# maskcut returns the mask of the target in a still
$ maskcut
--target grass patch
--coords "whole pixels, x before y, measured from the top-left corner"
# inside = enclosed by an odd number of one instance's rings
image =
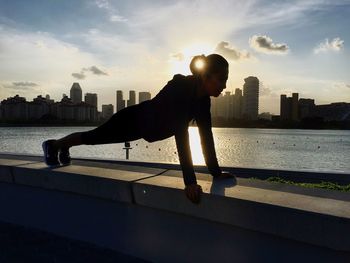
[[[292,185],[305,187],[310,188],[318,188],[331,190],[335,190],[345,192],[350,192],[350,184],[346,185],[340,185],[336,183],[329,182],[323,181],[319,183],[302,183],[290,181],[279,177],[270,177],[266,179],[265,180],[254,177],[250,179],[256,179],[270,182],[274,182],[288,184]]]

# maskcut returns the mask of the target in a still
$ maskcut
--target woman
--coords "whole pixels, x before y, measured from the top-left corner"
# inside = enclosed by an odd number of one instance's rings
[[[189,65],[193,75],[185,76],[176,74],[153,99],[123,109],[114,114],[108,121],[96,128],[85,132],[76,132],[57,140],[48,140],[42,143],[46,165],[53,166],[63,164],[70,164],[69,147],[85,144],[90,145],[114,143],[137,140],[142,138],[149,142],[165,139],[174,135],[184,179],[186,196],[194,203],[199,203],[202,189],[197,183],[194,171],[190,149],[188,128],[190,120],[195,120],[198,127],[205,161],[209,171],[214,178],[236,178],[231,173],[221,171],[216,156],[213,137],[211,129],[210,96],[218,97],[225,87],[228,76],[228,63],[225,58],[217,54],[212,54],[206,57],[204,55],[194,57]],[[202,67],[198,67],[199,60]]]

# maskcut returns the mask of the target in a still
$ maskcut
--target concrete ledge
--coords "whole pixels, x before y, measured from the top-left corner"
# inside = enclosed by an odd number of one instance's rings
[[[338,250],[350,251],[350,235],[343,235],[350,230],[350,202],[304,195],[269,190],[242,186],[232,186],[223,188],[222,182],[215,182],[199,181],[204,193],[202,202],[198,205],[189,203],[184,195],[182,182],[177,178],[163,175],[157,177],[140,180],[132,184],[136,203],[141,205],[202,218],[214,221],[263,232]],[[167,199],[161,198],[166,195]]]
[[[259,168],[251,168],[235,167],[221,166],[222,169],[232,172],[241,178],[248,178],[255,177],[261,179],[265,179],[269,177],[277,176],[287,180],[291,180],[297,182],[319,183],[325,181],[336,183],[342,185],[350,184],[350,171],[345,172],[327,171],[292,170],[269,169]],[[181,166],[179,164],[167,163],[156,163],[125,160],[114,160],[83,158],[74,158],[74,164],[89,166],[117,165],[133,167],[134,166],[154,169],[177,170],[181,170]],[[13,153],[0,153],[0,158],[27,160],[39,162],[43,161],[42,155],[38,155],[26,154],[20,155]],[[197,173],[208,173],[208,168],[204,165],[195,165],[194,168]]]
[[[132,202],[131,186],[130,185],[132,181],[141,179],[156,175],[164,171],[160,169],[153,169],[153,173],[144,172],[142,168],[133,167],[133,171],[128,171],[128,167],[124,166],[122,170],[73,165],[54,168],[47,167],[45,163],[40,162],[38,163],[31,163],[12,166],[13,179],[14,183],[43,188],[69,192],[113,200],[123,202]]]
[[[13,178],[11,169],[15,166],[25,165],[26,164],[31,163],[33,162],[25,160],[7,159],[2,159],[1,157],[0,162],[0,182],[13,182]]]
[[[182,171],[88,160],[73,160],[73,165],[49,168],[39,159],[13,158],[0,156],[0,209],[0,220],[7,222],[29,226],[71,238],[90,242],[152,261],[171,262],[192,262],[200,259],[203,263],[218,260],[222,262],[246,262],[270,261],[276,253],[283,262],[293,262],[307,259],[320,258],[319,262],[327,262],[331,259],[337,262],[350,262],[350,236],[345,233],[350,233],[350,209],[349,194],[323,190],[292,188],[282,191],[283,187],[276,187],[277,184],[257,183],[250,184],[248,179],[238,178],[238,185],[229,179],[225,180],[212,180],[211,174],[197,173],[197,180],[204,192],[200,204],[193,204],[185,197]],[[294,255],[287,258],[282,257],[287,254]]]

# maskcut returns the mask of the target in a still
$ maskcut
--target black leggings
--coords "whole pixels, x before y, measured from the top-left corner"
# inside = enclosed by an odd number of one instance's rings
[[[142,127],[140,119],[140,110],[138,105],[132,105],[121,110],[112,115],[106,122],[99,126],[94,129],[87,131],[81,133],[81,138],[82,144],[91,145],[100,144],[119,143],[141,139],[142,137],[141,129]]]

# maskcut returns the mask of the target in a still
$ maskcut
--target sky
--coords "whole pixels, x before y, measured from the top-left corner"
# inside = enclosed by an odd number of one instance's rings
[[[242,88],[246,77],[255,75],[260,81],[259,112],[279,113],[281,93],[291,97],[291,92],[298,92],[300,98],[313,98],[317,105],[338,102],[350,102],[350,36],[349,32],[350,18],[350,0],[329,0],[275,1],[271,0],[171,1],[156,0],[152,1],[72,0],[11,0],[0,0],[0,100],[19,94],[30,101],[37,96],[49,94],[55,101],[61,100],[63,94],[68,94],[73,82],[79,82],[84,93],[98,93],[98,110],[104,104],[115,104],[117,90],[123,90],[127,100],[129,90],[149,91],[154,97],[176,73],[190,75],[188,64],[193,55],[217,53],[223,55],[229,62],[229,77],[226,90],[232,92],[237,88]]]

